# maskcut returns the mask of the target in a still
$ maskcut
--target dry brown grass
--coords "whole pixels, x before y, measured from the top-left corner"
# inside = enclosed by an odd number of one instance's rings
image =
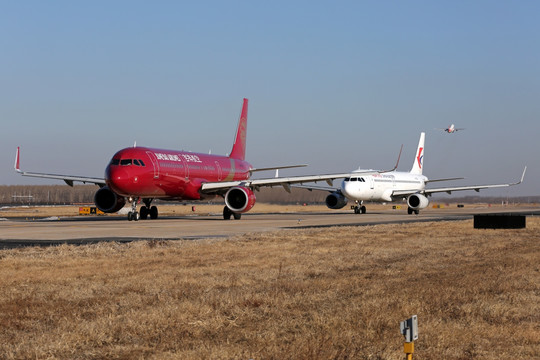
[[[474,230],[471,221],[322,229],[252,234],[226,240],[136,242],[127,245],[111,244],[8,250],[0,252],[0,359],[46,358],[79,359],[177,359],[403,359],[402,337],[399,333],[399,321],[418,313],[420,332],[415,359],[538,359],[540,352],[540,219],[529,217],[526,230]]]

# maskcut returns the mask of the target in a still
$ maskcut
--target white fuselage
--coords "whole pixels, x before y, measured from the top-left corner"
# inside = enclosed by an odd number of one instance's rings
[[[379,173],[371,175],[361,175],[345,178],[341,185],[341,191],[344,196],[351,200],[360,201],[368,201],[389,202],[401,199],[402,196],[393,195],[394,191],[402,191],[406,190],[413,191],[421,191],[425,189],[425,184],[428,179],[426,176],[419,174],[412,174],[408,172],[398,172],[395,171],[386,173]]]

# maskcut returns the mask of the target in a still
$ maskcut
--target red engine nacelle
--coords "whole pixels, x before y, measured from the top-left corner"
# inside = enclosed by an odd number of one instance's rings
[[[249,211],[255,205],[256,199],[255,195],[251,189],[244,187],[234,187],[229,189],[225,195],[225,201],[226,205],[232,212],[237,213],[243,213]]]
[[[98,209],[105,213],[113,213],[118,211],[125,206],[125,198],[118,195],[107,187],[103,187],[98,190],[95,194],[94,199],[95,204]]]

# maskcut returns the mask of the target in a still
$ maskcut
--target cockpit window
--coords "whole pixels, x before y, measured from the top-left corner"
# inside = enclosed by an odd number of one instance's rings
[[[121,160],[120,161],[120,165],[125,166],[133,165],[132,164],[132,159],[123,159]]]
[[[113,165],[119,165],[120,161],[119,159],[114,159],[114,158],[112,159],[110,164]]]
[[[135,159],[133,160],[133,164],[137,166],[141,166],[139,162],[139,160]]]
[[[145,163],[143,162],[144,161],[139,159],[139,162],[141,166],[145,167]]]

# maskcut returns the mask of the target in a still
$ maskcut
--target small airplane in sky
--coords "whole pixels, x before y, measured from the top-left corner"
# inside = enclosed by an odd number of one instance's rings
[[[452,124],[447,128],[437,128],[437,130],[442,130],[448,133],[454,133],[461,130],[465,130],[465,128],[456,128],[454,124]]]
[[[21,171],[20,166],[20,148],[16,149],[15,170],[24,176],[63,180],[67,184],[71,186],[76,182],[96,184],[100,187],[95,194],[94,201],[97,208],[106,213],[114,213],[123,208],[126,203],[131,203],[131,209],[128,214],[128,220],[158,219],[158,208],[151,205],[154,199],[171,200],[202,200],[222,195],[225,201],[223,212],[224,219],[241,219],[241,214],[248,211],[255,205],[256,199],[254,191],[264,186],[281,186],[289,193],[291,185],[325,180],[331,187],[333,180],[350,176],[351,173],[286,177],[278,177],[262,179],[249,179],[254,172],[299,167],[307,165],[280,166],[267,168],[255,168],[245,160],[247,125],[248,100],[244,99],[235,139],[230,154],[226,156],[142,147],[132,147],[123,149],[114,154],[106,168],[104,178],[49,174]],[[137,205],[141,200],[144,205],[137,212]],[[366,174],[375,172],[365,170]]]
[[[339,189],[305,185],[295,186],[311,190],[323,190],[332,192],[326,197],[326,205],[331,209],[342,209],[351,199],[357,204],[353,207],[355,214],[366,213],[366,208],[362,201],[385,202],[392,202],[406,199],[409,214],[418,214],[420,210],[426,208],[429,204],[428,195],[445,192],[449,194],[455,191],[476,190],[478,193],[480,189],[507,187],[522,183],[526,170],[526,166],[519,182],[507,184],[479,185],[425,189],[426,185],[431,182],[457,180],[463,178],[454,178],[430,180],[423,174],[425,132],[421,132],[420,138],[412,167],[409,172],[392,171],[386,172],[376,172],[369,174],[354,174],[344,179]]]

